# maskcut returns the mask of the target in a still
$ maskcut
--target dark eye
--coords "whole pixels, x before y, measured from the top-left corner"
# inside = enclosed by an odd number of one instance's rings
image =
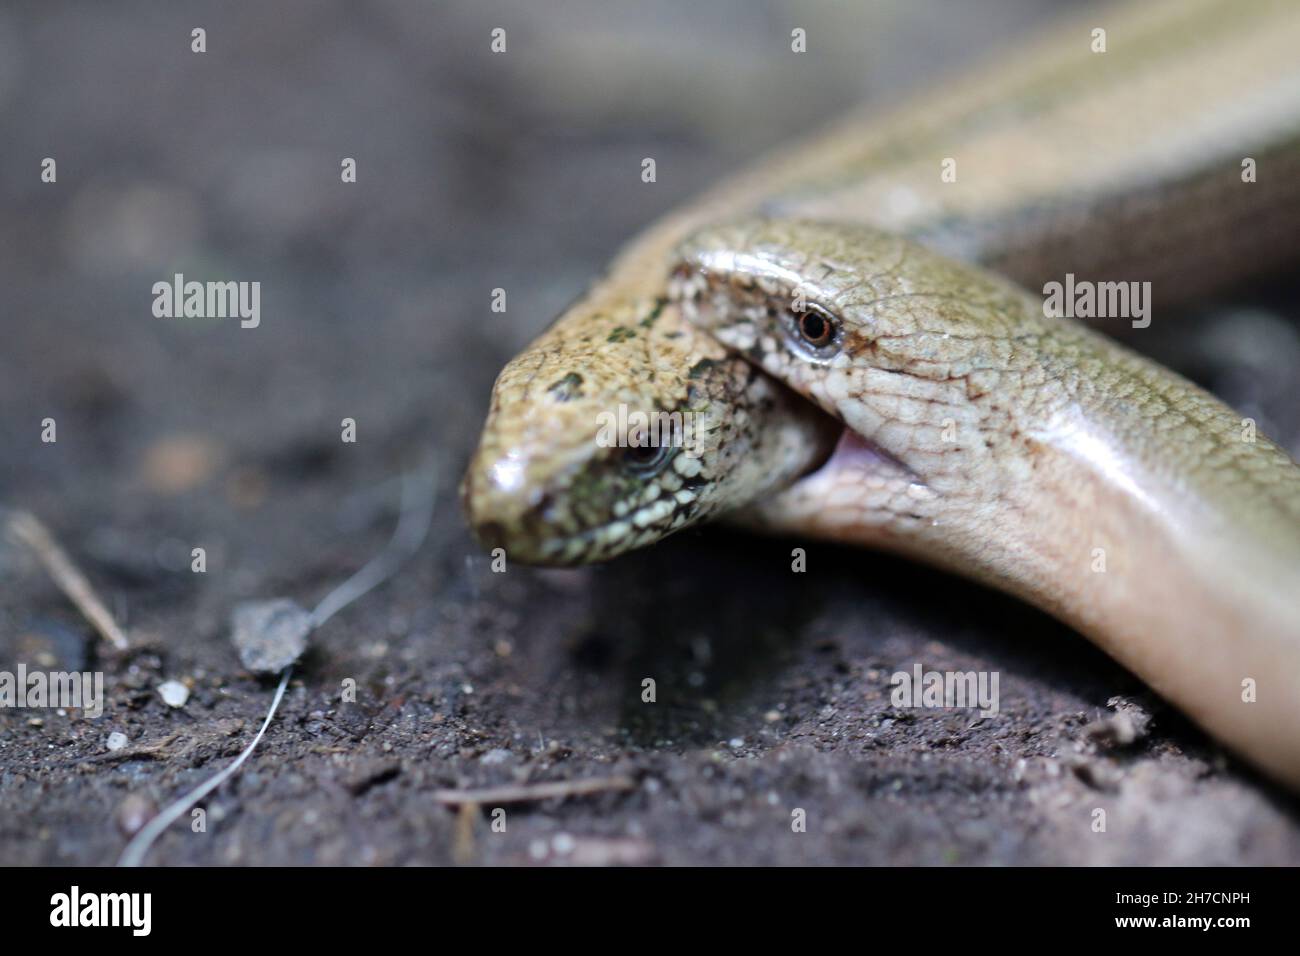
[[[834,321],[822,311],[810,307],[803,312],[794,314],[800,339],[807,345],[815,349],[823,349],[832,344],[836,334],[836,327]]]
[[[832,315],[821,307],[809,302],[801,312],[789,312],[790,336],[801,350],[814,359],[825,359],[839,351],[840,335],[840,326]]]
[[[668,449],[667,445],[642,445],[640,446],[629,446],[623,449],[624,459],[630,469],[641,474],[651,473],[657,470],[667,458]]]

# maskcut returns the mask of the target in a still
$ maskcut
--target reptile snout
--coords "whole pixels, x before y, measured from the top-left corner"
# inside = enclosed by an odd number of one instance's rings
[[[535,494],[524,479],[522,464],[507,454],[494,461],[485,461],[481,450],[475,456],[462,484],[462,505],[470,526],[476,538],[487,549],[505,548],[512,551],[521,546],[528,515],[536,509]]]

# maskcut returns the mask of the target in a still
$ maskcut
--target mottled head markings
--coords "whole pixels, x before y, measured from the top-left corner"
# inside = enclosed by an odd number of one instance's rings
[[[570,372],[549,386],[548,392],[557,401],[566,402],[572,399],[582,397],[581,387],[584,381],[582,375],[577,372]]]
[[[577,308],[504,368],[495,386],[488,420],[461,487],[465,509],[480,540],[523,563],[570,565],[611,558],[784,486],[828,455],[837,429],[823,415],[681,320],[680,311],[659,297],[617,310]],[[609,444],[602,429],[620,410],[690,419],[690,455],[678,444]]]

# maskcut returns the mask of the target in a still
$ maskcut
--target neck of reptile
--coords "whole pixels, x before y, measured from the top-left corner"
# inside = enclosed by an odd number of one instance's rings
[[[866,445],[847,436],[828,465],[749,513],[749,520],[773,530],[896,551],[974,578],[1022,598],[1075,627],[1197,722],[1273,775],[1300,785],[1300,700],[1283,686],[1300,668],[1300,479],[1286,454],[1262,438],[1245,442],[1242,419],[1199,390],[1084,329],[1060,346],[1076,353],[1067,363],[1054,354],[1037,355],[1024,369],[1038,368],[1031,400],[1012,371],[918,386],[945,412],[909,432],[867,410],[848,426],[869,436]],[[1105,360],[1105,375],[1083,377],[1079,349]],[[1261,687],[1256,703],[1243,702],[1243,680]],[[943,447],[943,425],[957,425],[951,447]],[[872,440],[897,460],[877,455]]]

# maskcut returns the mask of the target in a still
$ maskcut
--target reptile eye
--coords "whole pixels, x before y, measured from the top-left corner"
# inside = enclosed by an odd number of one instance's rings
[[[800,333],[809,344],[817,347],[821,347],[829,343],[833,336],[833,326],[822,316],[808,311],[800,319]]]
[[[794,335],[799,345],[816,357],[824,358],[834,351],[838,337],[838,326],[836,320],[820,308],[808,305],[804,311],[791,313],[794,329]]]
[[[814,311],[808,311],[799,316],[799,330],[802,337],[809,345],[820,348],[828,344],[834,338],[834,325],[824,316]]]
[[[666,459],[668,450],[667,445],[653,445],[629,446],[624,449],[624,459],[630,469],[638,473],[644,474],[656,471]]]

